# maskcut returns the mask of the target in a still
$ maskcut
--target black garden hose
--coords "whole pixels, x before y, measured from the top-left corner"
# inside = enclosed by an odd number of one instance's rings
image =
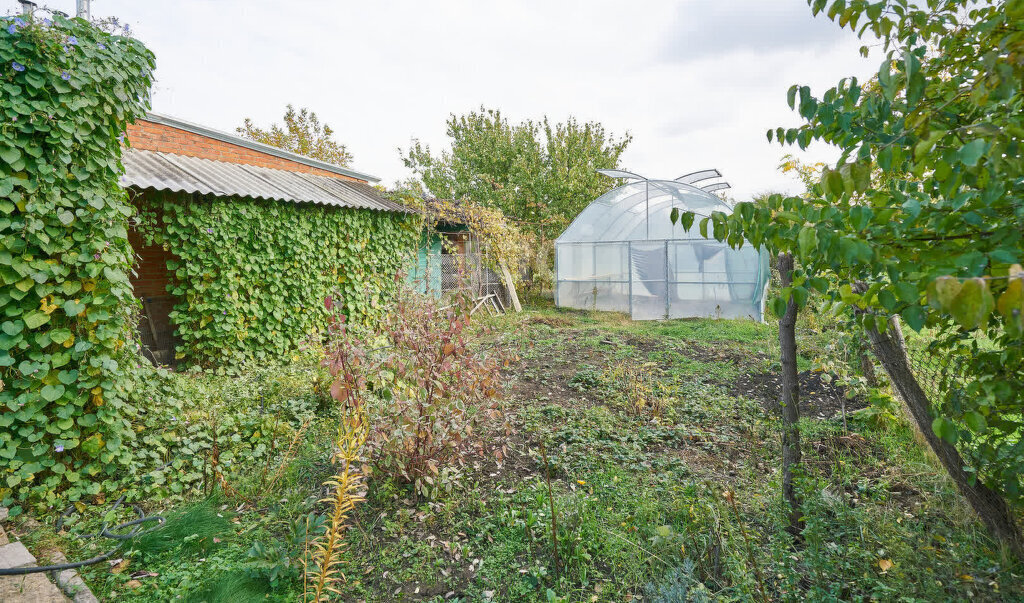
[[[75,535],[84,539],[100,537],[119,541],[115,547],[103,554],[86,560],[53,565],[0,569],[0,576],[23,575],[33,573],[68,570],[94,564],[112,557],[123,545],[125,541],[157,529],[165,523],[165,518],[159,515],[147,516],[141,506],[133,503],[132,507],[138,515],[137,519],[112,526],[108,522],[104,522],[98,533]],[[58,533],[62,528],[64,520],[76,508],[72,505],[65,509],[55,524],[55,529]],[[110,509],[111,514],[123,504],[126,495],[122,495]],[[143,524],[156,520],[159,524],[143,530]],[[128,528],[132,528],[126,534],[122,531]]]

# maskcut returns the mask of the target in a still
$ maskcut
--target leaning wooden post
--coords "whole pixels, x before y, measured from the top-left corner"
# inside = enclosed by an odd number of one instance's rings
[[[779,335],[782,377],[782,425],[783,497],[790,507],[788,531],[797,536],[802,530],[803,522],[799,498],[793,486],[794,470],[801,462],[800,437],[798,425],[799,417],[799,391],[795,331],[796,319],[798,310],[795,297],[791,295],[786,305],[786,309],[779,321]],[[794,263],[792,255],[785,253],[778,256],[778,267],[783,288],[791,286]]]
[[[508,292],[513,306],[517,313],[522,311],[522,307],[519,300],[512,275],[506,265],[502,262],[500,265],[505,286]]]
[[[936,435],[932,427],[931,403],[916,377],[910,364],[904,340],[897,317],[892,317],[885,332],[881,332],[872,326],[867,329],[873,351],[888,374],[893,387],[903,400],[915,424],[955,485],[994,536],[1001,542],[1006,545],[1017,559],[1024,559],[1024,539],[1014,513],[1004,498],[965,470],[966,463],[955,446]],[[866,286],[860,285],[857,291],[865,290]]]

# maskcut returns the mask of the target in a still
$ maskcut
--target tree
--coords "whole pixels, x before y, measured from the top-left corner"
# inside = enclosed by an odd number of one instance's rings
[[[795,331],[798,306],[792,296],[787,302],[785,309],[779,320],[779,334],[782,377],[782,406],[781,410],[783,427],[782,442],[783,482],[783,496],[789,507],[789,531],[794,535],[798,535],[803,529],[803,522],[800,508],[801,502],[794,485],[794,474],[801,461],[799,421],[799,385],[797,365],[797,351]],[[792,254],[784,253],[778,256],[778,267],[783,287],[791,286],[794,264]]]
[[[345,146],[333,140],[334,131],[328,124],[321,124],[316,113],[304,107],[297,112],[292,105],[288,103],[284,117],[284,127],[274,124],[267,130],[256,127],[250,118],[246,118],[242,127],[236,128],[236,132],[245,138],[339,166],[348,166],[353,157],[347,150]]]
[[[862,325],[920,429],[953,481],[994,535],[1020,554],[1024,546],[1006,498],[1020,504],[1024,490],[1021,480],[1024,452],[1019,444],[1024,424],[1024,245],[1024,60],[1024,0],[934,0],[912,3],[907,0],[809,0],[814,15],[823,11],[841,26],[878,37],[884,55],[875,81],[865,85],[850,77],[816,98],[807,86],[792,86],[787,100],[806,122],[798,128],[769,130],[768,139],[805,148],[815,139],[837,145],[843,153],[804,197],[771,196],[759,202],[737,204],[730,216],[718,211],[700,222],[701,232],[737,247],[747,242],[793,256],[801,268],[772,304],[781,315],[790,299],[803,306],[811,289],[830,297]],[[941,400],[928,400],[907,364],[897,317],[915,330],[927,329],[936,352],[961,356],[972,378],[957,395]]]
[[[499,209],[527,230],[544,239],[551,239],[558,235],[587,204],[612,186],[613,182],[596,173],[597,169],[618,167],[620,156],[631,140],[629,133],[619,138],[607,132],[601,124],[594,122],[579,123],[574,117],[563,123],[553,124],[545,117],[539,123],[529,120],[513,125],[498,110],[482,108],[461,116],[451,115],[447,123],[447,134],[451,140],[451,149],[435,155],[428,146],[414,140],[408,152],[403,152],[403,162],[420,178],[431,193],[439,198],[456,199],[467,198],[478,204]]]

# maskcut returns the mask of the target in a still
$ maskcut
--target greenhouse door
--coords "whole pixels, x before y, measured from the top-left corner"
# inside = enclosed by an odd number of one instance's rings
[[[667,289],[667,242],[631,242],[629,251],[631,271],[630,302],[631,318],[635,320],[656,320],[666,318],[668,310]]]

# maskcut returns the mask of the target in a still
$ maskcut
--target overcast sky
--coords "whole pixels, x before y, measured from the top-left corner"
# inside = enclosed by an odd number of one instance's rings
[[[537,118],[596,120],[617,134],[628,130],[635,138],[623,158],[623,167],[653,178],[670,178],[702,168],[718,167],[733,185],[732,196],[740,200],[767,190],[796,190],[796,182],[776,170],[784,149],[765,141],[766,128],[799,123],[784,101],[789,85],[807,84],[820,93],[848,74],[863,78],[873,72],[880,57],[859,58],[857,37],[823,18],[812,18],[805,0],[548,1],[414,0],[408,1],[288,0],[93,0],[93,17],[118,16],[158,57],[153,110],[231,132],[248,116],[261,126],[280,120],[287,102],[316,111],[354,155],[353,168],[381,177],[386,185],[408,175],[397,152],[416,137],[438,150],[446,145],[445,118],[480,107],[499,108],[512,119]],[[75,0],[49,0],[38,4],[74,14]],[[834,158],[828,148],[812,148],[809,158]],[[18,9],[16,0],[0,0],[0,13]]]

